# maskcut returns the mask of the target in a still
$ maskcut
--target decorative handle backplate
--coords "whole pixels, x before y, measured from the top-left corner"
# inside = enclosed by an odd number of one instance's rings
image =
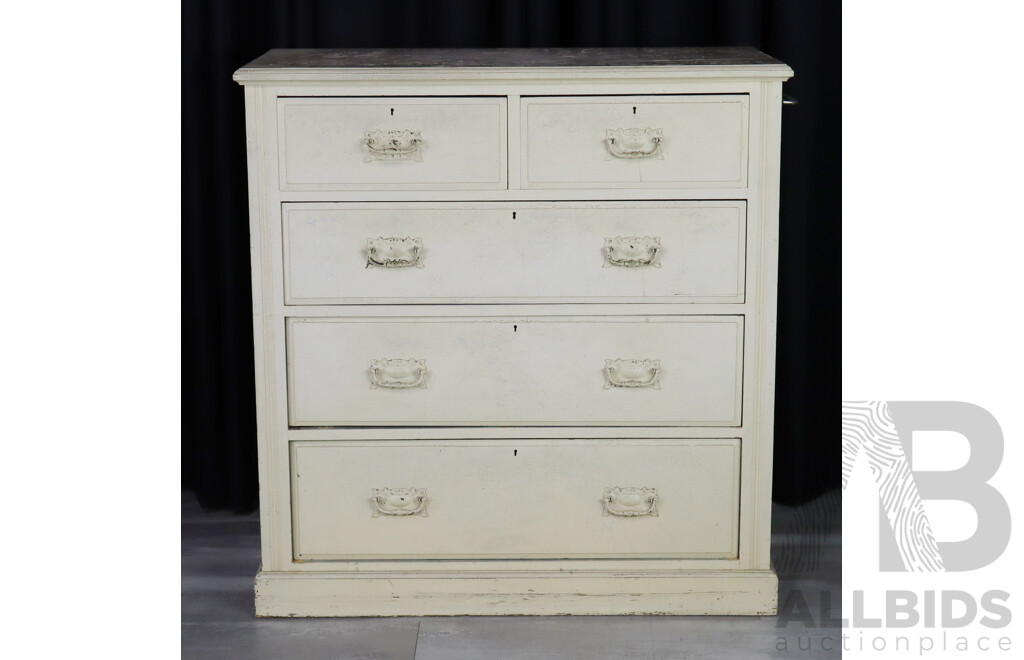
[[[614,387],[625,388],[647,388],[660,390],[660,360],[640,359],[606,359],[604,371],[606,378],[605,390]]]
[[[421,132],[417,130],[377,130],[365,132],[363,141],[367,153],[364,162],[379,160],[403,160],[422,161],[420,149],[422,143]]]
[[[395,268],[408,267],[423,268],[422,256],[423,246],[421,238],[403,237],[381,237],[367,239],[366,247],[367,261],[366,268],[375,267]]]
[[[602,499],[604,506],[604,516],[611,515],[626,517],[648,516],[657,517],[658,513],[657,507],[658,495],[656,488],[640,487],[606,487]]]
[[[410,488],[373,488],[372,493],[372,499],[374,508],[372,517],[378,517],[382,515],[391,516],[408,516],[419,515],[427,518],[426,506],[427,498],[426,489]]]
[[[618,128],[620,129],[607,129],[605,141],[611,157],[622,159],[663,159],[661,148],[663,140],[663,134],[662,129]]]
[[[405,389],[412,388],[419,388],[426,389],[425,377],[426,369],[425,359],[392,359],[382,358],[372,360],[370,370],[371,388]]]
[[[605,243],[604,248],[606,259],[604,267],[616,266],[627,267],[634,267],[649,266],[657,268],[662,267],[658,259],[661,247],[661,238],[645,236],[641,237],[605,237]]]

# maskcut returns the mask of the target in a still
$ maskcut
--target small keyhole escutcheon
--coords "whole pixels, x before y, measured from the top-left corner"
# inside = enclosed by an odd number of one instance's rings
[[[393,116],[394,114],[394,108],[390,108],[390,115]],[[635,112],[635,107],[634,109],[634,114]]]
[[[634,115],[635,115],[637,110],[636,106],[633,106],[632,110]]]
[[[512,218],[515,219],[516,219],[517,212],[513,211]]]
[[[513,327],[515,333],[517,330],[517,326],[515,323]]]
[[[515,451],[514,449],[514,456],[517,456],[517,450],[518,452],[517,448]]]

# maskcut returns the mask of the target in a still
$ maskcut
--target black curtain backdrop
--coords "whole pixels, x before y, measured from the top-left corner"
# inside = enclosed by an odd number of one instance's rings
[[[840,397],[840,3],[825,0],[697,1],[643,0],[403,0],[184,0],[182,20],[182,339],[182,485],[195,491],[203,507],[248,511],[258,505],[243,92],[230,78],[234,70],[271,48],[455,47],[752,46],[788,63],[797,74],[784,88],[801,102],[783,112],[780,275],[774,493],[775,501],[793,505],[813,498],[840,483],[840,444],[834,437],[834,408]]]

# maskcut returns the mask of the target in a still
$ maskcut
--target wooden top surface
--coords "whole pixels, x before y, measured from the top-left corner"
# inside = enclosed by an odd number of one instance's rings
[[[779,61],[753,48],[745,47],[689,48],[511,48],[489,49],[273,49],[243,67],[240,71],[252,69],[369,68],[393,67],[410,68],[437,67],[499,68],[540,67],[707,66],[785,65]]]

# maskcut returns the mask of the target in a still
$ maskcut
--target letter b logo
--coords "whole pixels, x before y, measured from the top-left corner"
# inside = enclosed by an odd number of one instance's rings
[[[968,571],[984,567],[997,559],[1008,546],[1011,522],[1008,505],[1000,493],[987,483],[999,467],[1003,453],[1002,431],[994,417],[979,406],[960,402],[844,402],[843,407],[843,484],[845,488],[855,459],[860,452],[865,452],[879,491],[881,512],[880,539],[880,570],[886,571]],[[916,431],[951,431],[961,434],[970,444],[970,458],[963,467],[949,471],[912,471],[912,434]],[[926,500],[955,500],[967,503],[976,510],[978,525],[973,537],[957,542],[936,542],[922,502]]]

